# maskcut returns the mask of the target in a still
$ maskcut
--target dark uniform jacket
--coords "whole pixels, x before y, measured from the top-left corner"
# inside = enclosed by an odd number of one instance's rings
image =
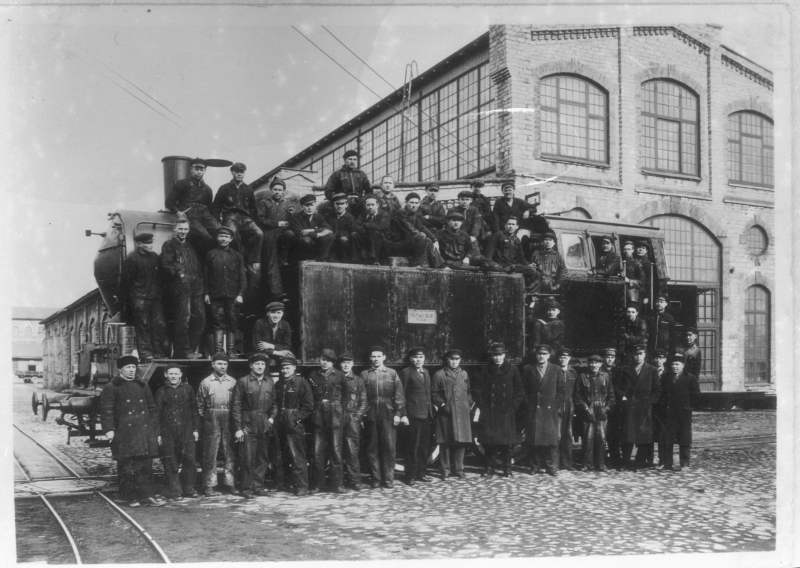
[[[624,259],[620,261],[625,263],[625,275],[630,281],[628,285],[631,288],[642,290],[644,288],[645,280],[645,274],[641,264],[639,261],[633,258]]]
[[[702,363],[702,352],[695,341],[695,344],[690,347],[682,346],[678,347],[676,350],[684,355],[685,359],[685,368],[684,372],[692,375],[699,379],[701,373]]]
[[[235,298],[239,296],[244,296],[247,286],[247,281],[245,265],[241,254],[229,247],[224,249],[220,247],[211,250],[207,253],[205,265],[206,276],[205,280],[206,294],[212,298]]]
[[[512,216],[517,217],[519,226],[523,221],[523,215],[525,211],[534,210],[535,206],[518,197],[514,197],[510,205],[504,196],[502,196],[496,199],[493,208],[493,231],[498,232],[504,230],[507,219]]]
[[[473,200],[471,206],[477,208],[482,218],[487,230],[492,230],[494,223],[494,217],[493,210],[490,198],[485,195],[477,193],[473,190]]]
[[[198,256],[191,244],[185,241],[182,243],[174,237],[163,244],[160,258],[162,267],[166,276],[165,280],[169,284],[187,288],[194,294],[202,294],[205,288],[204,279],[200,267]]]
[[[543,375],[538,365],[534,363],[523,367],[523,383],[527,400],[527,406],[525,432],[526,441],[530,444],[540,446],[557,446],[560,433],[560,425],[559,418],[563,412],[563,406],[566,396],[566,380],[563,370],[558,366],[548,363]]]
[[[656,281],[657,277],[652,268],[653,264],[648,257],[642,257],[634,256],[634,258],[641,266],[643,271],[644,277],[641,288],[646,297],[650,297],[651,277]],[[652,292],[657,293],[660,291],[655,287]]]
[[[276,201],[271,198],[259,199],[256,205],[256,222],[263,230],[278,229],[279,227],[278,223],[282,221],[289,223],[291,216],[295,213],[292,210],[295,206],[283,199]],[[288,230],[288,226],[281,230]]]
[[[370,215],[368,211],[362,212],[354,223],[354,231],[357,232],[362,233],[368,230],[371,231],[378,231],[385,235],[389,234],[391,218],[388,212],[380,210],[374,215]]]
[[[481,257],[476,244],[467,233],[462,230],[454,231],[449,227],[438,231],[437,235],[439,244],[439,252],[445,261],[454,261],[461,262],[466,256],[471,259]]]
[[[282,376],[275,385],[275,398],[277,405],[277,410],[281,415],[282,420],[287,421],[294,418],[295,424],[305,419],[313,413],[314,405],[314,399],[311,387],[307,381],[302,377],[296,374],[285,380]]]
[[[310,216],[302,210],[292,215],[289,221],[289,228],[294,232],[296,237],[302,236],[302,231],[304,230],[313,229],[317,235],[324,230],[332,230],[325,219],[319,213],[314,213]]]
[[[126,299],[138,298],[152,300],[161,298],[161,271],[159,255],[154,252],[141,252],[137,250],[127,256],[123,263],[121,275],[121,286],[123,294]]]
[[[597,258],[597,262],[594,270],[597,276],[608,277],[617,277],[620,271],[621,263],[619,254],[612,250],[608,253],[602,254]]]
[[[171,457],[173,445],[169,441],[174,439],[194,441],[193,434],[200,431],[200,418],[198,414],[194,389],[188,383],[184,382],[175,387],[166,384],[157,391],[154,398],[158,411],[159,426],[162,439],[162,449],[167,453],[167,457]]]
[[[576,414],[581,421],[590,422],[607,420],[609,414],[616,404],[614,389],[610,375],[603,370],[599,370],[597,374],[593,376],[590,371],[581,372],[577,379],[572,397]]]
[[[350,237],[351,232],[353,232],[355,221],[353,215],[346,211],[340,216],[336,212],[335,210],[330,210],[324,215],[324,219],[331,228],[333,232],[337,237],[342,236]]]
[[[275,402],[275,385],[273,379],[266,373],[261,381],[249,373],[248,375],[237,380],[231,396],[231,413],[237,431],[241,430],[246,434],[261,435],[271,430],[270,417],[274,420],[277,414],[277,406]]]
[[[134,457],[158,457],[158,437],[160,433],[157,407],[149,386],[139,379],[127,380],[117,377],[110,381],[102,390],[100,400],[100,416],[103,434],[114,431],[114,437],[110,444],[112,456],[115,460]]]
[[[313,422],[316,429],[320,429],[326,426],[336,428],[341,428],[342,410],[345,392],[345,383],[344,372],[332,367],[326,374],[321,368],[312,370],[308,377],[308,381],[312,388],[314,399],[314,411]],[[326,421],[326,406],[333,411],[327,414],[330,418],[330,422]]]
[[[362,199],[364,195],[374,193],[368,177],[364,172],[358,169],[352,171],[345,164],[340,169],[332,173],[327,182],[325,188],[325,195],[326,199],[331,200],[334,195],[338,193],[343,193],[346,195],[356,195]]]
[[[438,229],[445,227],[445,219],[447,212],[446,207],[438,200],[431,202],[427,196],[422,199],[418,210],[421,216],[429,216],[429,219],[423,219],[423,221],[429,228]]]
[[[432,386],[430,376],[427,370],[423,368],[420,372],[414,367],[407,367],[400,371],[399,376],[402,385],[405,398],[405,405],[406,415],[411,418],[421,419],[432,418],[433,412],[431,390]]]
[[[291,337],[292,333],[290,325],[284,320],[280,320],[274,332],[269,323],[268,317],[257,320],[253,330],[253,343],[254,349],[258,351],[258,343],[262,341],[274,344],[275,349],[265,351],[271,355],[274,350],[282,351],[291,350]]]
[[[434,406],[438,409],[435,424],[435,437],[437,444],[472,443],[471,416],[472,399],[468,373],[460,367],[455,370],[445,367],[434,373],[432,380],[431,395]]]
[[[413,212],[405,206],[392,214],[390,220],[390,236],[393,241],[401,241],[411,236],[422,233],[434,242],[437,238],[425,225],[419,210]]]
[[[255,219],[257,215],[255,199],[253,189],[247,184],[243,182],[237,187],[236,182],[231,181],[219,187],[213,201],[212,208],[212,212],[215,217],[219,218],[221,214],[230,213],[237,213]]]
[[[350,438],[360,438],[360,424],[366,413],[367,409],[367,402],[366,389],[364,381],[360,376],[354,375],[351,370],[350,374],[344,375],[344,384],[343,407],[344,436]]]
[[[675,320],[673,316],[667,312],[661,313],[655,312],[648,317],[648,325],[649,347],[651,351],[657,349],[664,349],[668,351],[668,355],[674,351],[674,336]]]
[[[546,292],[559,290],[568,270],[561,255],[555,248],[549,252],[542,250],[533,251],[532,259],[541,275],[543,285]]]
[[[361,372],[360,377],[364,380],[368,406],[365,421],[374,421],[396,416],[401,418],[406,416],[404,390],[398,374],[392,369],[382,366],[377,369],[370,368]]]
[[[503,267],[527,264],[524,257],[521,243],[516,234],[510,236],[503,231],[493,233],[488,245],[487,245],[484,257],[496,263]]]
[[[634,366],[625,366],[622,371],[625,378],[627,403],[627,423],[624,432],[626,443],[645,444],[653,443],[652,406],[657,403],[660,397],[660,380],[655,367],[644,363],[638,375]]]
[[[475,207],[471,205],[465,209],[465,208],[459,205],[453,207],[448,211],[461,213],[465,217],[461,229],[470,236],[478,239],[482,238],[484,231],[484,224],[479,210]]]
[[[547,320],[543,323],[537,319],[534,326],[534,345],[545,344],[550,346],[554,351],[558,351],[563,345],[565,333],[565,323],[561,320],[557,319],[553,320]]]
[[[170,212],[175,213],[179,211],[184,211],[191,206],[201,211],[211,207],[213,193],[211,189],[205,182],[201,180],[197,183],[191,178],[187,178],[176,181],[165,200],[165,205]]]
[[[665,373],[661,379],[661,396],[658,404],[654,410],[656,421],[659,425],[660,435],[658,440],[660,443],[686,445],[692,445],[692,406],[700,393],[698,378],[684,371],[678,376],[671,372]]]
[[[629,349],[638,344],[647,344],[648,335],[647,322],[637,316],[635,320],[630,322],[626,317],[623,326],[623,335],[625,342],[626,350]]]
[[[574,414],[574,408],[573,397],[578,376],[578,372],[570,367],[564,371],[565,377],[566,393],[562,415],[562,424],[564,421],[571,422]],[[564,426],[562,425],[562,433],[564,430]]]
[[[393,192],[388,195],[384,194],[381,190],[373,194],[378,198],[379,210],[383,211],[389,215],[395,211],[401,209],[402,205],[397,196]]]
[[[498,366],[492,363],[482,368],[479,378],[473,386],[473,396],[480,410],[479,422],[483,425],[480,443],[487,445],[511,445],[515,443],[516,431],[516,413],[525,398],[525,393],[518,369],[505,360],[502,365]]]

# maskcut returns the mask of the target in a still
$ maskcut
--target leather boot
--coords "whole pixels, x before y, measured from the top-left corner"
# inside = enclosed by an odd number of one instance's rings
[[[227,333],[226,335],[227,353],[230,358],[234,358],[235,352],[235,334],[231,333]]]
[[[224,352],[224,341],[225,335],[224,331],[220,330],[216,330],[213,332],[214,348],[214,353]]]

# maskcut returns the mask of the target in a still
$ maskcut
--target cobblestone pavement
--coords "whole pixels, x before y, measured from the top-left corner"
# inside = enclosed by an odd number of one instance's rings
[[[175,502],[158,509],[137,509],[135,515],[175,561],[226,560],[474,558],[606,554],[767,551],[775,549],[775,445],[702,449],[703,443],[716,439],[768,434],[775,431],[775,412],[765,411],[720,413],[697,413],[695,423],[699,447],[693,450],[692,467],[676,473],[655,471],[594,473],[560,472],[557,478],[516,472],[513,478],[480,479],[476,469],[467,467],[467,481],[439,481],[410,487],[396,482],[394,490],[370,490],[339,496],[324,493],[302,499],[286,494],[246,501],[233,496]],[[91,471],[109,471],[108,449],[90,450],[77,440],[66,447],[64,430],[51,422],[34,424],[30,419],[30,386],[15,385],[15,419],[29,430],[62,441],[59,447]],[[229,525],[233,547],[218,547],[200,537],[207,523],[219,534],[218,544],[227,537],[219,532]],[[198,538],[171,529],[178,514],[182,526],[191,526]],[[230,520],[221,526],[216,511]]]

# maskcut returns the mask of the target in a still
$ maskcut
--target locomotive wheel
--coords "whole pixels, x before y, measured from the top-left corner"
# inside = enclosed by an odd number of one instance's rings
[[[38,408],[41,404],[37,396],[37,395],[36,391],[32,392],[32,408],[34,415],[38,415]]]

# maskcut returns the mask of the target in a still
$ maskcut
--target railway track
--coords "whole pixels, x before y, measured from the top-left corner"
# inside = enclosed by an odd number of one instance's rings
[[[27,531],[23,528],[18,531],[17,561],[45,560],[54,563],[107,563],[111,562],[138,563],[172,563],[155,540],[138,522],[98,489],[79,490],[66,494],[45,495],[47,490],[36,486],[37,482],[54,481],[82,481],[107,478],[111,476],[82,476],[52,451],[18,426],[14,425],[16,430],[39,449],[40,455],[32,456],[26,451],[26,459],[34,463],[35,467],[26,467],[15,453],[15,463],[25,479],[17,481],[25,483],[35,491],[33,499],[17,498],[15,504],[17,519],[28,519],[35,529],[56,523],[64,540],[52,536],[49,542],[35,551],[23,550],[25,543],[20,543],[20,534],[24,537]],[[34,473],[36,469],[41,470],[43,454],[62,469],[67,475],[37,477]],[[56,549],[65,540],[70,546],[72,560],[65,558],[64,552]],[[149,547],[152,553],[142,554],[142,539]],[[42,537],[39,530],[32,530],[30,536]]]

